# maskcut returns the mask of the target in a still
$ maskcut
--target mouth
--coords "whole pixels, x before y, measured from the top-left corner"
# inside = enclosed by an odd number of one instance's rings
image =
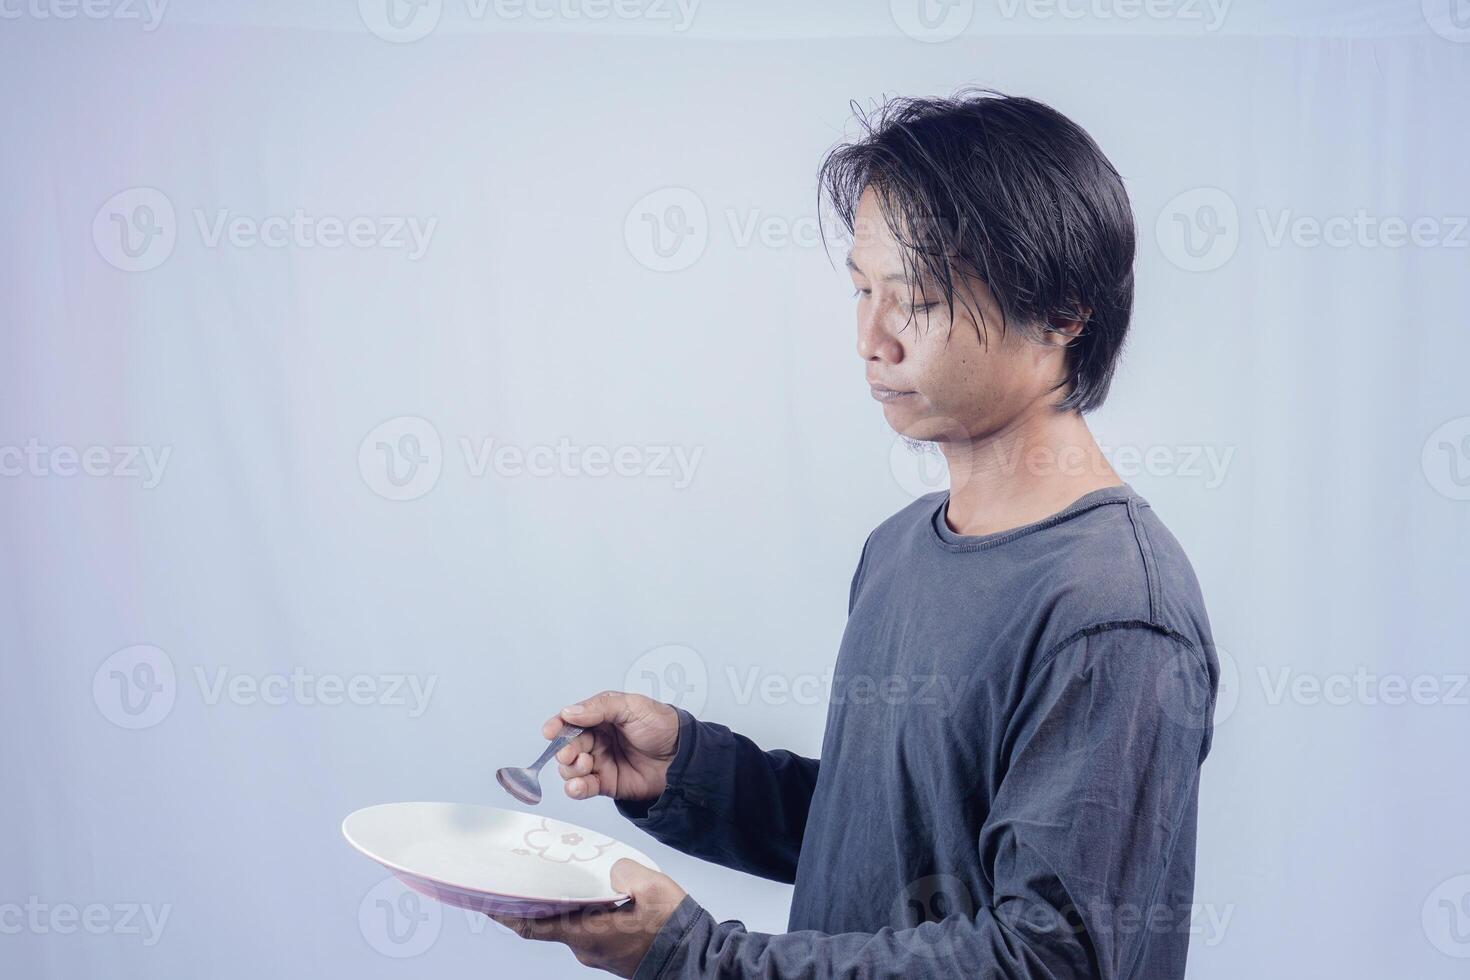
[[[914,391],[895,390],[878,384],[870,384],[870,389],[873,399],[882,402],[893,402],[914,395]]]

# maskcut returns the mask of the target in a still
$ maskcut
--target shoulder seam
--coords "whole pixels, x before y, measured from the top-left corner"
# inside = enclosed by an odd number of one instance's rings
[[[1196,665],[1203,673],[1209,687],[1209,700],[1206,717],[1212,719],[1216,707],[1217,693],[1206,655],[1194,642],[1180,632],[1162,624],[1135,620],[1116,620],[1098,623],[1078,630],[1054,644],[1028,673],[1022,691],[1029,692],[1041,673],[1052,663],[1061,652],[1080,639],[1107,632],[1131,629],[1157,633],[1168,638],[1181,645],[1190,653]],[[1200,759],[1204,759],[1212,744],[1213,724],[1206,728],[1203,738]]]
[[[1099,623],[1077,630],[1052,645],[1030,671],[1027,683],[1028,687],[1035,676],[1045,669],[1060,652],[1080,639],[1107,632],[1129,629],[1137,629],[1161,634],[1181,644],[1193,654],[1201,668],[1208,674],[1208,668],[1201,652],[1190,639],[1178,631],[1159,623],[1140,620],[1114,620]]]
[[[1143,564],[1147,587],[1149,606],[1148,614],[1151,622],[1158,622],[1161,604],[1160,583],[1152,547],[1145,527],[1139,517],[1139,509],[1136,499],[1129,497],[1127,511]]]
[[[868,550],[873,538],[879,529],[875,527],[866,538],[860,552],[860,558],[850,586],[848,607],[847,612],[850,618],[854,607],[856,596],[861,583],[863,573],[865,569]]]

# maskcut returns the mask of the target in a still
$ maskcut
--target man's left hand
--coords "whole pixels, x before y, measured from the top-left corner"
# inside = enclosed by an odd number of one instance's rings
[[[632,897],[617,909],[570,913],[542,919],[530,919],[494,914],[489,916],[524,939],[558,942],[567,945],[580,963],[626,978],[631,978],[660,930],[686,895],[685,891],[668,876],[626,858],[618,861],[611,870],[611,887]]]

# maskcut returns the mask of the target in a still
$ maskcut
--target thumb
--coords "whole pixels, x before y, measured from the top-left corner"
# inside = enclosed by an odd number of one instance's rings
[[[589,728],[604,724],[620,725],[631,719],[633,714],[628,696],[621,692],[605,691],[585,700],[563,708],[559,715],[567,722],[585,728]]]
[[[655,898],[671,888],[676,890],[678,886],[668,876],[628,858],[624,858],[617,861],[612,867],[610,877],[612,887],[615,891],[626,893],[636,901],[645,901]]]

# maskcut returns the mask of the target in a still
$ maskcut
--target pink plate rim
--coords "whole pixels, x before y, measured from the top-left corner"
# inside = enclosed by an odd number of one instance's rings
[[[552,898],[488,891],[437,879],[394,863],[369,852],[347,833],[347,822],[360,813],[383,807],[410,805],[415,806],[465,806],[531,817],[526,812],[477,804],[452,804],[439,801],[400,801],[402,802],[376,804],[360,808],[344,817],[340,828],[344,838],[355,850],[384,867],[401,874],[466,894],[481,895],[547,904],[561,904],[576,907],[617,903],[631,897],[625,893],[617,893],[586,899]],[[606,837],[607,835],[551,817],[545,818],[590,834]],[[656,871],[661,870],[648,858],[646,865]],[[619,841],[614,841],[641,855],[641,852]]]

